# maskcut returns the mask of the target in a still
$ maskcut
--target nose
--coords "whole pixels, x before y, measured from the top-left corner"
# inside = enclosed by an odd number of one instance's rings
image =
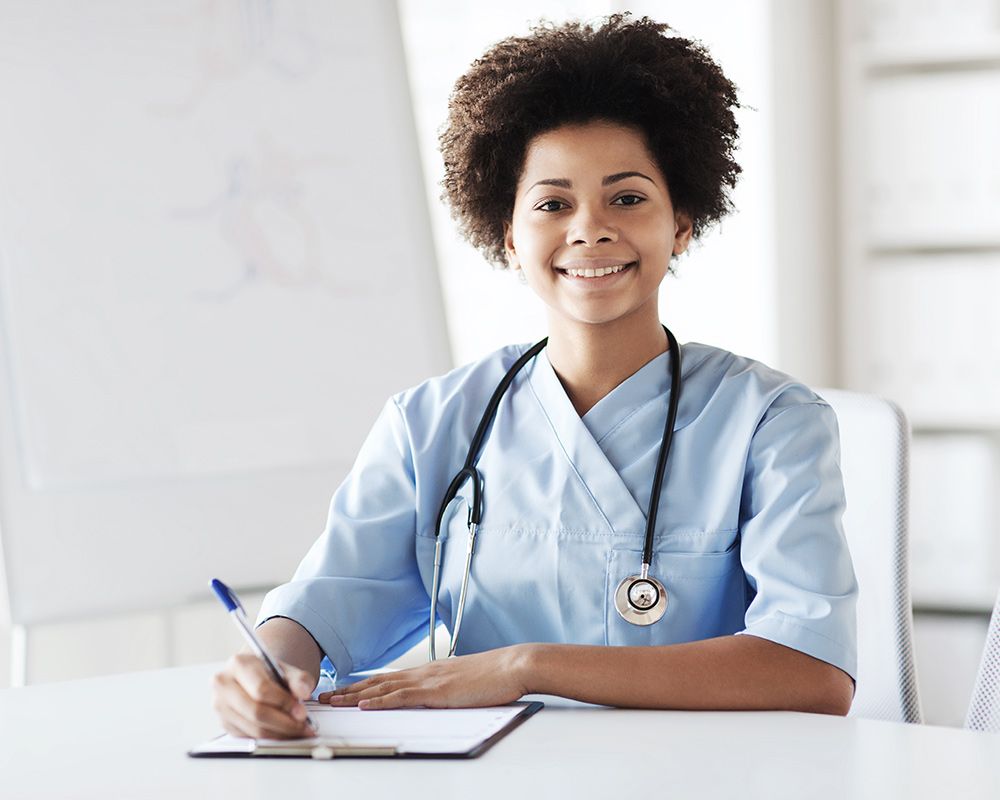
[[[572,217],[567,231],[566,244],[573,245],[595,246],[601,243],[614,243],[618,241],[618,230],[608,218],[606,212],[602,209],[596,209],[582,203],[577,209],[576,213]]]

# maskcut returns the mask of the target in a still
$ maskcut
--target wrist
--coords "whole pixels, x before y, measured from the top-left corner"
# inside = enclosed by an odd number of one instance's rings
[[[540,652],[543,645],[535,643],[527,643],[511,646],[511,673],[520,690],[522,695],[535,693],[539,693],[539,670]]]
[[[256,629],[257,635],[265,649],[272,657],[303,670],[310,674],[315,684],[319,676],[319,669],[323,654],[319,646],[308,631],[299,623],[289,618],[277,616],[267,620]]]

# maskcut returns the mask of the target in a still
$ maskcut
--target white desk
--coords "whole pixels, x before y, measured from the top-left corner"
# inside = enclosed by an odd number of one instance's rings
[[[1000,735],[792,713],[649,712],[582,707],[546,707],[477,760],[462,761],[380,760],[224,760],[187,758],[186,749],[218,731],[209,704],[209,679],[214,666],[158,671],[0,691],[0,796],[5,800],[28,798],[186,798],[258,798],[269,800],[307,798],[459,798],[519,800],[532,797],[615,800],[628,788],[641,797],[699,798],[888,799],[1000,798]]]

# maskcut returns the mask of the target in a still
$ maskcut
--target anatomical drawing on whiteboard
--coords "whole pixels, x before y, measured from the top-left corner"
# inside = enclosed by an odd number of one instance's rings
[[[279,150],[273,142],[264,139],[253,154],[231,159],[220,176],[221,192],[203,205],[176,209],[173,213],[177,220],[212,225],[232,252],[235,274],[220,275],[217,287],[200,289],[196,296],[208,300],[225,301],[257,281],[277,286],[326,286],[336,293],[386,289],[369,285],[351,287],[349,279],[338,281],[338,271],[325,271],[322,249],[322,222],[304,198],[304,179],[336,164],[331,158],[299,158]],[[222,272],[231,272],[226,264],[214,264]],[[343,274],[350,275],[354,270],[345,270]],[[327,174],[335,181],[335,172]]]
[[[169,116],[187,116],[204,102],[210,102],[213,91],[225,91],[230,81],[245,79],[253,69],[263,69],[290,80],[300,79],[316,69],[335,43],[321,39],[305,14],[309,10],[300,4],[278,3],[272,0],[197,0],[193,3],[176,3],[165,9],[157,24],[193,46],[189,54],[189,65],[182,73],[191,77],[171,98],[152,102],[149,109]]]
[[[199,0],[132,3],[122,0],[90,6],[57,1],[59,26],[49,25],[53,4],[24,4],[0,27],[0,87],[5,119],[19,121],[0,130],[0,324],[25,484],[39,490],[228,476],[246,472],[328,467],[353,452],[388,395],[424,378],[434,325],[433,304],[415,302],[436,282],[398,34],[382,3],[350,8],[356,24],[344,25],[344,3]],[[393,369],[373,370],[389,353]],[[360,25],[371,33],[366,41],[355,35]]]

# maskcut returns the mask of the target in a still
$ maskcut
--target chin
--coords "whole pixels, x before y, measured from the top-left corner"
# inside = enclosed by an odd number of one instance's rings
[[[582,325],[605,325],[612,324],[620,320],[627,315],[624,313],[597,313],[581,314],[574,314],[566,315],[567,321]]]

